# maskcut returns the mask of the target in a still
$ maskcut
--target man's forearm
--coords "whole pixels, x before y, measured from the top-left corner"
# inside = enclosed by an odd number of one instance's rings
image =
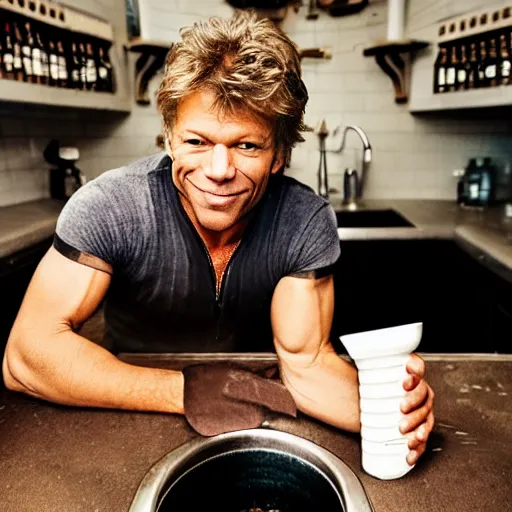
[[[37,343],[28,343],[20,338],[21,334],[13,333],[6,350],[3,366],[4,378],[6,384],[10,389],[26,393],[39,398],[66,405],[175,413],[183,413],[183,376],[181,372],[133,366],[122,362],[106,350],[69,330],[57,334],[49,335],[47,340],[39,338]]]
[[[356,432],[360,431],[360,418],[357,373],[355,368],[337,355],[329,344],[312,362],[294,362],[290,366],[287,362],[287,358],[281,358],[281,367],[282,379],[294,398],[299,410],[309,415],[334,426],[349,431]]]

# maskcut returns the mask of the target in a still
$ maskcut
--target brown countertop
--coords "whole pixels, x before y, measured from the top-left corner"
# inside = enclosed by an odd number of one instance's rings
[[[394,209],[415,225],[413,228],[338,228],[340,240],[391,239],[453,239],[476,258],[512,281],[512,231],[508,234],[501,220],[502,208],[497,207],[480,210],[461,209],[454,201],[430,200],[366,200],[361,204],[360,209]],[[30,245],[53,235],[57,219],[65,202],[48,199],[36,201],[0,208],[0,259]],[[336,210],[344,209],[340,196],[333,196],[330,200]]]
[[[60,407],[7,391],[0,388],[0,492],[3,512],[118,512],[127,511],[140,481],[155,462],[174,448],[196,436],[181,416]],[[337,454],[360,478],[377,512],[447,511],[452,512],[501,512],[512,497],[512,413],[511,356],[426,356],[430,383],[436,391],[436,427],[429,441],[427,451],[415,468],[403,478],[393,481],[379,481],[361,470],[359,438],[319,423],[303,416],[296,420],[275,418],[270,421],[271,428],[287,431],[310,440]],[[179,368],[195,359],[162,357],[150,365]]]
[[[34,201],[0,208],[0,258],[10,255],[18,251],[52,236],[54,232],[58,216],[65,202],[61,201],[48,199]]]

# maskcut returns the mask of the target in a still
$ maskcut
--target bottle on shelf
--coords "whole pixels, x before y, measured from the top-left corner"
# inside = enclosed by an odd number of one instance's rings
[[[69,75],[67,62],[63,44],[60,38],[57,43],[57,50],[58,72],[58,83],[59,87],[65,88],[69,86]]]
[[[489,52],[487,61],[485,69],[485,75],[486,81],[488,86],[493,87],[497,86],[499,82],[499,63],[497,53],[496,40],[493,36],[489,41]]]
[[[434,93],[442,93],[446,91],[446,76],[447,54],[447,48],[443,47],[440,47],[436,61],[434,67]]]
[[[467,84],[467,88],[470,89],[479,88],[479,73],[478,75],[479,68],[479,64],[477,54],[477,47],[476,42],[471,42],[470,47],[470,53],[468,73]]]
[[[81,67],[80,56],[79,56],[77,43],[73,41],[71,47],[70,70],[70,87],[74,89],[82,89],[83,84],[80,78],[80,71]]]
[[[41,76],[40,83],[47,85],[50,80],[50,74],[48,53],[46,48],[43,42],[40,29],[35,29],[35,37],[33,53],[33,60],[34,58],[34,51],[38,48],[39,52],[41,66]]]
[[[488,57],[486,41],[482,38],[479,45],[479,54],[478,77],[478,87],[489,87],[490,83],[486,76],[486,70],[488,62]]]
[[[15,79],[14,64],[14,50],[11,37],[11,29],[10,24],[6,21],[4,25],[5,35],[5,43],[3,51],[2,65],[3,73],[3,77],[7,79]]]
[[[59,81],[59,68],[57,50],[55,44],[52,40],[49,40],[48,46],[49,52],[49,85],[54,86],[60,86]]]
[[[506,34],[500,34],[500,83],[503,85],[509,85],[511,82],[511,69],[512,65],[511,58],[511,52],[508,43]]]
[[[460,59],[456,68],[456,90],[463,90],[467,88],[467,83],[469,62],[467,56],[466,45],[461,43],[460,50]]]
[[[98,52],[98,80],[99,90],[112,93],[115,92],[115,80],[113,71],[113,67],[109,58],[108,49],[101,45],[100,44]]]
[[[3,42],[0,38],[0,79],[6,78],[4,76],[3,57],[4,52],[3,47]]]
[[[78,47],[79,51],[78,52],[80,65],[79,70],[79,77],[81,84],[80,89],[85,89],[87,86],[87,57],[84,43],[80,42]]]
[[[33,82],[32,69],[32,60],[31,49],[27,41],[24,40],[20,29],[16,21],[14,24],[14,68],[16,71],[16,80],[27,82]]]
[[[456,90],[457,76],[456,72],[458,64],[457,53],[455,44],[454,44],[449,52],[449,57],[446,68],[446,87],[447,91],[452,91]]]
[[[98,74],[92,45],[90,42],[86,44],[86,86],[87,90],[91,90],[96,88],[98,79]]]
[[[26,81],[30,83],[40,83],[41,71],[40,53],[33,54],[34,46],[34,40],[32,35],[30,22],[25,22],[25,37],[23,37],[21,47],[23,63],[23,67]],[[36,60],[33,59],[37,56]]]

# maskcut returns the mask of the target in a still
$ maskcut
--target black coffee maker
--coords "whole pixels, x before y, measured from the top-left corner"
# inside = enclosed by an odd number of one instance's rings
[[[491,205],[495,202],[496,196],[495,192],[496,186],[496,169],[490,157],[481,157],[470,159],[463,175],[458,182],[457,191],[457,200],[459,204],[470,206],[478,206],[482,207]]]
[[[51,164],[57,167],[50,169],[50,194],[53,199],[68,200],[86,181],[85,177],[75,164],[79,157],[79,153],[78,148],[72,147],[61,147],[59,141],[52,139],[44,151],[44,158]]]

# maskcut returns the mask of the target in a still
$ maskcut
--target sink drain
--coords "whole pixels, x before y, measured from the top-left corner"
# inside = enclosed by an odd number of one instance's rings
[[[130,512],[178,512],[207,510],[211,512],[310,512],[315,509],[324,512],[369,512],[373,511],[360,481],[347,465],[332,453],[311,442],[287,433],[266,429],[254,429],[225,434],[209,438],[197,438],[183,445],[167,455],[154,465],[141,482],[130,508]]]

